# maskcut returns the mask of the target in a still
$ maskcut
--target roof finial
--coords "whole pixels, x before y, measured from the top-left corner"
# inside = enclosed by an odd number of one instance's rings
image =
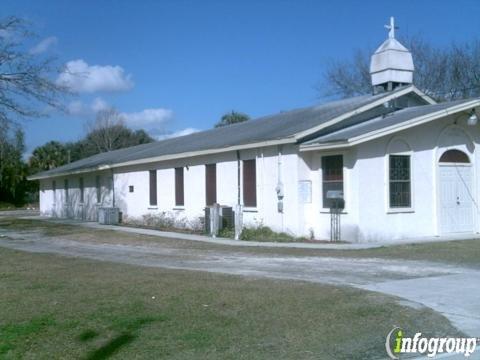
[[[395,29],[399,29],[397,28],[399,27],[395,26],[395,21],[393,16],[391,17],[390,18],[390,25],[385,25],[385,28],[389,30],[389,38],[395,38]]]

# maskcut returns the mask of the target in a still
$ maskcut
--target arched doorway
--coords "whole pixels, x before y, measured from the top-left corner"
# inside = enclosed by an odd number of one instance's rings
[[[468,155],[464,152],[457,149],[446,150],[440,157],[439,162],[440,207],[440,228],[442,233],[451,233],[474,232],[474,208],[475,200],[473,188],[473,169]]]

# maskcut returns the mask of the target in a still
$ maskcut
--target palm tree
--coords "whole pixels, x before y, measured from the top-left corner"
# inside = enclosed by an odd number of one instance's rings
[[[36,148],[33,152],[29,160],[29,163],[32,173],[48,170],[64,165],[68,162],[68,152],[65,146],[59,142],[55,141],[50,141],[44,145]]]
[[[250,118],[247,114],[239,112],[234,111],[232,110],[231,112],[224,114],[219,122],[215,124],[215,128],[226,126],[250,120]]]

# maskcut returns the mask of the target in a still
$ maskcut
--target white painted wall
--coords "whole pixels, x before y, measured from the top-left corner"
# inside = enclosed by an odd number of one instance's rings
[[[439,235],[437,218],[438,206],[438,158],[446,148],[457,148],[471,154],[474,166],[474,183],[478,184],[478,152],[474,149],[480,138],[479,127],[466,127],[465,118],[449,117],[359,145],[345,150],[326,152],[299,152],[295,145],[284,146],[280,149],[276,146],[240,151],[240,160],[256,158],[257,194],[257,208],[244,208],[244,223],[248,226],[266,225],[277,231],[283,231],[300,236],[313,236],[317,239],[330,239],[330,213],[322,205],[322,180],[321,157],[340,153],[344,155],[344,187],[346,207],[342,215],[342,239],[363,242],[396,240],[406,238]],[[41,181],[40,210],[43,215],[64,217],[69,216],[95,221],[97,206],[111,206],[115,195],[115,203],[127,218],[139,218],[147,214],[172,213],[181,218],[196,221],[204,215],[205,201],[205,164],[217,163],[217,203],[234,207],[237,202],[237,155],[234,151],[225,153],[114,169],[114,191],[108,185],[113,173],[106,171],[83,175],[85,187],[85,201],[81,205],[79,201],[78,176],[69,177],[70,188],[69,193],[71,213],[67,212],[63,177],[56,178],[56,189],[54,198],[51,179]],[[412,208],[407,211],[391,211],[388,207],[388,152],[401,151],[404,143],[410,148],[412,156]],[[175,207],[174,167],[184,167],[184,192],[185,206]],[[149,170],[157,170],[157,206],[149,206]],[[299,184],[303,180],[311,183],[311,202],[301,203],[299,193]],[[284,212],[278,212],[276,188],[279,181],[284,185]],[[97,174],[102,178],[102,201],[97,205],[95,181]],[[478,185],[475,186],[475,198],[478,199]],[[129,186],[134,186],[134,192],[129,192]],[[478,219],[478,209],[475,215]]]
[[[67,217],[82,220],[97,221],[97,208],[103,206],[112,206],[113,200],[113,196],[111,184],[111,175],[110,171],[103,171],[90,174],[83,174],[84,184],[84,202],[80,201],[79,176],[59,177],[40,181],[40,211],[41,215],[47,216],[67,218]],[[97,202],[96,176],[100,176],[100,202]],[[65,181],[66,177],[68,180],[68,203],[66,194]],[[53,181],[56,185],[56,191],[53,190]]]
[[[235,152],[228,153],[156,163],[148,165],[136,166],[115,170],[115,194],[116,204],[124,214],[132,218],[139,218],[145,215],[166,212],[174,212],[181,216],[191,219],[203,216],[206,203],[205,164],[217,163],[217,200],[219,204],[233,207],[237,204],[238,190],[237,156]],[[284,231],[294,234],[298,232],[298,220],[296,190],[296,165],[298,158],[295,148],[291,146],[282,149],[282,165],[283,169],[282,180],[285,186],[284,213],[278,213],[277,208],[277,197],[275,189],[278,181],[278,147],[273,147],[240,151],[240,160],[256,159],[257,197],[257,208],[245,208],[244,215],[244,223],[248,226],[268,225],[277,231]],[[184,167],[184,192],[185,206],[180,207],[175,206],[175,167]],[[158,202],[157,206],[149,206],[149,172],[152,168],[157,170],[157,191]],[[240,201],[243,202],[243,188],[241,182],[240,191]],[[240,179],[243,179],[243,167],[240,166]],[[134,192],[130,194],[129,189],[130,185],[134,186]]]
[[[305,153],[301,155],[311,171],[304,171],[302,176],[312,180],[314,202],[309,208],[311,214],[306,214],[304,228],[313,228],[317,238],[329,238],[330,216],[321,209],[321,155],[344,153],[344,180],[346,207],[341,219],[342,223],[342,238],[349,241],[358,242],[392,241],[407,238],[420,238],[440,235],[437,217],[439,203],[438,184],[438,160],[442,153],[448,149],[456,148],[469,154],[473,158],[474,176],[474,185],[480,182],[475,177],[478,173],[479,153],[474,150],[480,139],[479,128],[466,126],[465,116],[445,118],[389,136],[365,143],[347,151]],[[400,211],[388,207],[388,154],[404,150],[399,148],[399,142],[408,144],[411,150],[412,192],[412,209]],[[476,185],[474,197],[478,199],[478,185]],[[478,220],[478,207],[475,216]],[[476,231],[479,231],[477,219]]]

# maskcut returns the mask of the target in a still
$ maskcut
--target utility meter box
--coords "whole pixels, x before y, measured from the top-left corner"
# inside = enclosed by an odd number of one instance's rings
[[[343,209],[345,206],[344,195],[343,191],[339,190],[329,190],[328,192],[327,190],[326,198],[332,200],[331,202],[331,206],[332,208]]]

